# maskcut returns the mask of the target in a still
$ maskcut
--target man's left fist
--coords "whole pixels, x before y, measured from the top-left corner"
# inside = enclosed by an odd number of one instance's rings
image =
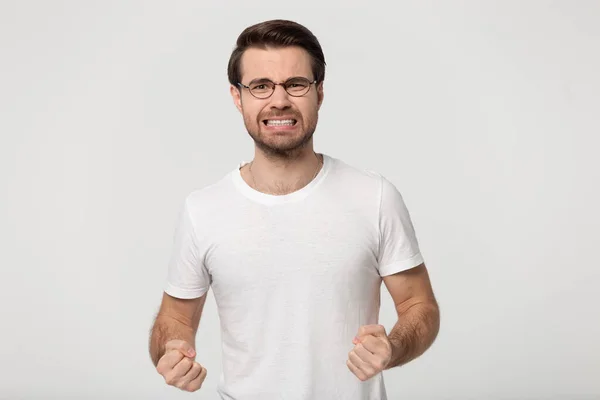
[[[392,347],[386,333],[385,328],[381,325],[366,325],[359,328],[358,335],[353,339],[354,348],[350,351],[348,359],[346,363],[351,372],[358,377],[361,381],[365,381],[376,375],[386,368],[391,359],[392,351]]]

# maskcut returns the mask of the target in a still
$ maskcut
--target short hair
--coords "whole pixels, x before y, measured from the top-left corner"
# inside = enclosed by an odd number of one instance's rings
[[[265,21],[248,27],[238,36],[235,49],[233,50],[228,63],[228,78],[230,83],[236,86],[241,80],[241,60],[244,52],[249,48],[254,48],[265,49],[269,47],[277,48],[293,46],[297,46],[307,51],[311,58],[312,72],[315,80],[319,83],[323,81],[325,77],[325,68],[326,64],[323,52],[318,40],[312,32],[302,25],[293,21],[278,19]]]

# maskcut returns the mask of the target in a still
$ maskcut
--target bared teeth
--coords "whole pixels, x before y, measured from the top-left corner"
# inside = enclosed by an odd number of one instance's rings
[[[294,125],[295,121],[296,120],[290,119],[286,119],[288,120],[267,120],[266,125],[271,126],[287,126]]]

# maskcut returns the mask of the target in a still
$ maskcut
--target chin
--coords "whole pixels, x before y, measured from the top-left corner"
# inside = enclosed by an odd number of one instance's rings
[[[253,137],[255,144],[266,153],[282,155],[289,155],[305,147],[313,135],[305,136],[305,135],[293,137],[283,137],[275,138],[270,135],[268,137],[260,136],[259,138]]]
[[[262,141],[263,145],[271,149],[279,151],[291,151],[303,147],[305,140],[292,140],[274,141],[270,141]]]

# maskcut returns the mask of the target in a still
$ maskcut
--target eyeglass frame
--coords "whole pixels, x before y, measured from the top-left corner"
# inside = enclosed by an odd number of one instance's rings
[[[258,99],[262,100],[270,98],[274,93],[277,85],[281,85],[286,93],[293,97],[302,97],[309,93],[312,85],[318,82],[316,79],[311,81],[307,78],[299,76],[289,78],[283,82],[276,83],[269,79],[258,79],[258,81],[262,81],[269,82],[273,84],[273,88],[271,92],[268,96],[264,97],[258,97],[254,94],[252,92],[249,85],[245,85],[238,81],[237,85],[247,89],[252,96]],[[294,79],[298,79],[299,78],[304,79],[309,82],[307,91],[301,95],[297,95],[289,93],[285,85],[290,81]],[[254,80],[250,82],[251,84]]]

